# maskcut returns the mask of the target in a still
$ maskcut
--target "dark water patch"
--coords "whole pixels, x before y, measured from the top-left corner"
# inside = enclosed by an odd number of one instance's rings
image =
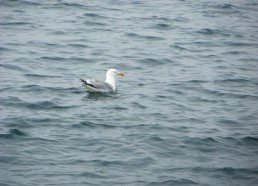
[[[17,158],[16,157],[12,155],[7,155],[9,156],[0,156],[0,164],[11,164],[17,160]],[[1,133],[0,135],[0,140],[1,138]]]
[[[55,35],[63,35],[68,34],[66,32],[62,31],[53,31],[50,33],[48,34]]]
[[[1,47],[0,45],[0,52],[12,51],[10,50],[13,50],[6,47]]]
[[[257,147],[258,145],[258,137],[257,136],[255,137],[251,136],[247,136],[243,138],[242,137],[241,141],[243,145]]]
[[[218,168],[213,171],[219,172],[218,171],[224,174],[235,177],[236,179],[238,176],[243,177],[250,178],[250,174],[251,175],[255,175],[255,174],[257,175],[258,174],[258,170],[252,169],[238,168],[228,167],[224,167],[222,168]],[[248,174],[249,176],[247,176]]]
[[[106,109],[115,110],[120,111],[124,111],[130,109],[126,106],[116,105],[111,105],[107,107],[103,107]]]
[[[91,172],[84,172],[79,175],[81,178],[81,176],[84,177],[92,179],[92,178],[95,179],[103,179],[108,177],[104,176],[102,175],[104,174],[100,174]]]
[[[27,135],[23,132],[17,129],[10,129],[9,132],[10,135],[22,136],[26,136]]]
[[[87,94],[86,97],[84,97],[84,99],[85,101],[90,100],[96,100],[94,101],[101,100],[109,100],[116,99],[117,97],[117,93],[111,93],[113,92],[109,93],[94,93],[90,92],[86,93],[86,91],[84,92]]]
[[[28,135],[20,130],[13,128],[15,129],[11,129],[7,132],[9,133],[5,133],[1,134],[0,132],[0,138],[9,139],[13,139],[17,137],[27,136]]]
[[[168,30],[172,28],[171,25],[164,23],[160,23],[153,25],[152,28],[162,30]]]
[[[218,123],[226,124],[229,125],[227,124],[234,125],[238,125],[239,123],[240,122],[228,119],[222,119],[218,120]]]
[[[29,25],[32,23],[26,22],[0,22],[0,26],[1,25],[5,26],[3,25],[14,26],[25,25]]]

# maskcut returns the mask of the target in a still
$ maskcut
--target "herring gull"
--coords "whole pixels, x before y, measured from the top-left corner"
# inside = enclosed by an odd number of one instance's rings
[[[94,79],[88,79],[86,80],[80,79],[83,85],[86,87],[87,91],[92,92],[114,92],[116,90],[115,81],[115,75],[125,76],[124,75],[124,73],[119,71],[115,69],[109,69],[106,74],[106,80],[104,81],[102,81]]]

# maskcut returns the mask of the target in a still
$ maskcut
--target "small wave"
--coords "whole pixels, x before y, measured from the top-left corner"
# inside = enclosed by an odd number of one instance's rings
[[[148,108],[147,107],[143,105],[138,102],[132,102],[133,107],[144,109]]]
[[[92,48],[90,46],[83,44],[69,44],[65,45],[68,46],[78,48]]]
[[[220,172],[224,174],[226,174],[232,176],[239,176],[240,174],[243,175],[243,173],[246,174],[254,174],[252,175],[258,174],[258,171],[255,169],[240,168],[228,167],[212,167],[210,168],[206,167],[208,168],[198,167],[193,167],[192,170],[196,172]]]
[[[118,127],[115,125],[104,124],[89,122],[91,121],[84,121],[82,122],[81,122],[77,124],[73,124],[72,127],[73,128],[80,128],[78,129],[83,128],[89,128],[93,129],[100,128],[110,129]]]
[[[26,77],[30,77],[43,78],[61,78],[62,76],[49,75],[37,74],[33,74],[29,73],[31,74],[25,74]]]
[[[24,106],[30,109],[44,110],[55,109],[68,109],[73,108],[75,107],[71,105],[65,106],[64,106],[54,103],[50,101],[40,101],[42,102],[29,103],[27,102],[23,103],[23,107]]]
[[[58,109],[68,109],[76,107],[73,105],[62,105],[55,103],[51,101],[46,101],[34,102],[30,102],[27,100],[23,100],[17,97],[13,97],[11,96],[6,99],[2,99],[3,105],[13,106],[16,107],[32,109],[41,110]]]
[[[126,33],[126,36],[134,38],[142,39],[155,40],[164,40],[164,38],[162,37],[154,36],[146,35],[142,35],[134,33]]]
[[[190,144],[196,147],[196,148],[200,148],[200,150],[211,151],[216,149],[219,145],[220,147],[221,142],[215,139],[216,138],[208,137],[201,138],[197,137],[192,137],[194,138],[189,138],[185,140],[184,139],[184,143],[189,145]]]
[[[216,32],[215,30],[209,29],[203,29],[199,31],[197,31],[197,33],[210,35],[213,34],[217,33]]]
[[[241,83],[245,83],[249,81],[249,80],[241,78],[234,78],[236,79],[231,78],[233,79],[228,79],[216,80],[213,82],[218,83],[230,83],[234,82]]]
[[[21,67],[17,65],[5,64],[0,64],[0,68],[1,67],[12,70],[24,72],[27,72],[27,69]]]
[[[231,41],[223,43],[228,46],[241,47],[249,47],[247,46],[252,47],[258,47],[258,44],[253,42],[240,42]]]
[[[231,4],[220,4],[222,5],[217,5],[216,8],[223,9],[231,9],[235,7],[235,8],[237,7]]]
[[[191,185],[199,185],[199,183],[188,179],[168,179],[170,180],[161,181],[151,182],[147,185],[150,186],[165,185],[182,185],[186,186]]]
[[[213,29],[207,28],[203,28],[205,29],[202,29],[198,31],[195,32],[200,34],[207,35],[219,35],[226,36],[230,36],[230,34],[228,32],[220,30]]]
[[[39,59],[45,60],[49,60],[53,61],[51,60],[57,61],[61,61],[67,59],[62,57],[56,56],[50,56],[52,57],[48,56],[44,56]]]
[[[150,65],[148,66],[159,65],[166,65],[170,63],[171,64],[172,64],[175,62],[167,58],[159,59],[150,58],[146,58],[144,59],[138,60],[140,63]]]
[[[218,90],[212,90],[205,88],[204,90],[203,88],[199,90],[202,92],[207,93],[211,95],[220,96],[234,98],[244,99],[248,98],[254,100],[258,98],[258,96],[256,95],[245,94],[241,94],[233,92],[225,92]]]
[[[60,61],[67,62],[71,63],[69,62],[78,63],[85,63],[92,62],[97,59],[90,58],[76,57],[63,58],[65,57],[53,56],[49,57],[47,56],[43,56],[45,57],[40,57],[40,60],[55,61]]]
[[[82,15],[86,17],[97,18],[107,18],[103,16],[95,13],[86,13]]]
[[[106,26],[106,23],[104,23],[93,21],[85,21],[84,23],[85,25],[94,26]]]
[[[170,45],[171,48],[182,50],[191,51],[191,50],[185,47],[184,47],[177,45]]]
[[[58,6],[62,5],[60,6],[66,6],[72,8],[85,8],[86,6],[81,4],[75,3],[59,2],[61,3],[55,4],[56,5],[60,5]]]
[[[11,117],[13,118],[9,118],[5,119],[4,124],[8,127],[13,127],[11,128],[15,127],[24,128],[29,128],[33,126],[32,124],[31,126],[31,123],[25,119],[24,119],[20,117]]]

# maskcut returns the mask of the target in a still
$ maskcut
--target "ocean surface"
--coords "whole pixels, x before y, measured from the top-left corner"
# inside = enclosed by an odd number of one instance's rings
[[[193,186],[258,186],[258,2],[254,0],[145,0],[11,0],[0,0],[0,169],[0,186],[128,186]],[[125,77],[116,77],[117,92],[108,94],[89,94],[80,83],[79,78],[93,78],[104,80],[106,69],[115,68],[126,73]]]

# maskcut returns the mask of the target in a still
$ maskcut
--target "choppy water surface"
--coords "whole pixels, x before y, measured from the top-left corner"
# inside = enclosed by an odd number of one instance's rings
[[[166,0],[162,1],[114,0],[91,1],[79,0],[72,1],[64,0],[43,1],[29,0],[0,0],[0,76],[1,111],[0,118],[0,185],[6,186],[51,185],[75,186],[80,185],[130,185],[134,186],[167,185],[200,185],[207,186],[230,185],[234,186],[257,185],[258,181],[258,3],[254,0],[241,1],[239,0],[197,1]],[[126,76],[117,78],[118,91],[114,94],[88,94],[80,84],[79,78],[90,78],[105,79],[105,71],[111,67],[125,72]]]

